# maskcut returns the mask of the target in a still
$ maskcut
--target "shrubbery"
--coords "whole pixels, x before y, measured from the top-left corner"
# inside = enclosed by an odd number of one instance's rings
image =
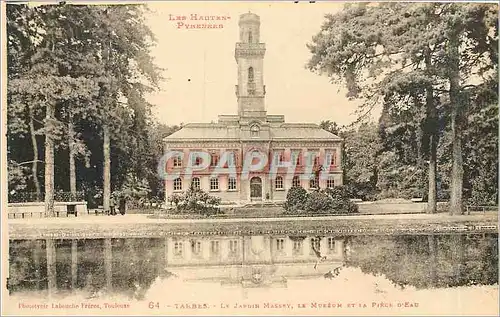
[[[288,190],[287,196],[286,198],[286,202],[284,206],[285,210],[291,213],[293,213],[297,211],[303,210],[307,199],[308,195],[307,191],[303,188],[298,186],[294,186]]]
[[[287,200],[284,207],[287,213],[312,213],[310,214],[319,213],[358,213],[358,206],[349,200],[349,195],[345,187],[340,186],[329,189],[316,190],[309,193],[302,187],[293,187],[288,191]]]
[[[182,194],[174,194],[169,197],[169,202],[174,204],[177,212],[182,213],[193,213],[206,215],[210,215],[219,213],[219,206],[221,202],[221,198],[219,197],[211,196],[206,192],[200,189],[190,189]]]

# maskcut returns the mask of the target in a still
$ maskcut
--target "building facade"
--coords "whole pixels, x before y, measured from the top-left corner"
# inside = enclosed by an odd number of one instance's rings
[[[266,87],[264,83],[264,66],[265,44],[260,42],[260,17],[252,13],[246,13],[239,17],[240,38],[235,47],[235,57],[237,64],[238,82],[235,87],[238,109],[237,115],[219,115],[218,123],[191,123],[164,139],[165,153],[176,153],[166,157],[164,162],[166,175],[165,186],[167,200],[172,194],[182,192],[191,187],[200,188],[222,198],[222,202],[232,202],[245,203],[266,201],[275,202],[285,202],[287,190],[293,186],[301,186],[307,189],[332,187],[342,185],[341,138],[320,128],[317,124],[303,123],[285,123],[284,115],[267,115],[265,103]],[[202,155],[192,153],[205,153]]]
[[[279,235],[268,236],[260,235],[261,236],[189,237],[166,237],[166,258],[168,270],[184,280],[219,282],[223,284],[234,284],[245,287],[266,286],[286,286],[286,280],[301,279],[319,277],[336,267],[342,267],[346,260],[345,242],[343,238],[331,236],[314,237]],[[324,259],[318,262],[317,250]]]

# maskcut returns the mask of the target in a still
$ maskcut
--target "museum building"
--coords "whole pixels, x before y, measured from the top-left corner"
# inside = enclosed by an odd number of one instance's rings
[[[181,193],[191,187],[199,188],[221,198],[223,202],[236,202],[241,204],[266,201],[271,202],[285,202],[287,190],[294,186],[301,186],[306,189],[329,188],[343,184],[341,155],[342,139],[312,123],[286,123],[283,115],[267,115],[265,101],[266,87],[264,83],[264,56],[266,51],[265,44],[260,42],[260,17],[252,12],[240,15],[239,26],[240,30],[239,35],[240,39],[235,48],[235,58],[237,63],[238,83],[235,87],[238,107],[237,115],[219,115],[217,123],[189,123],[164,139],[164,151],[182,153],[165,161],[166,173],[177,177],[165,179],[166,199],[175,193]],[[260,170],[245,173],[245,159],[247,154],[257,152],[266,155],[269,159],[267,164]],[[209,160],[205,168],[188,171],[187,166],[192,152],[206,152]],[[294,166],[293,174],[286,168],[271,168],[272,162],[293,162]],[[217,167],[229,167],[234,169],[235,174],[219,174],[213,173]],[[317,173],[310,173],[311,168],[316,172],[320,166],[323,174],[320,178]],[[230,153],[229,159],[220,160],[224,153]],[[307,111],[306,104],[303,111]]]

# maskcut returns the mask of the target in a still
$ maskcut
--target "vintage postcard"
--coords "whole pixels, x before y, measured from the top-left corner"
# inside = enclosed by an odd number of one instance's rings
[[[330,2],[324,1],[232,2],[25,2],[2,2],[2,265],[2,315],[95,315],[296,315],[321,316],[499,315],[498,256],[498,3],[489,2]]]

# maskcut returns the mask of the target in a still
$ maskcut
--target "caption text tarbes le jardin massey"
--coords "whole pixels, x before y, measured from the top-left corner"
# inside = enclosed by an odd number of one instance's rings
[[[224,28],[224,21],[227,21],[231,19],[231,17],[226,15],[201,15],[194,13],[187,15],[181,15],[169,14],[169,21],[175,22],[177,29],[219,29]]]

